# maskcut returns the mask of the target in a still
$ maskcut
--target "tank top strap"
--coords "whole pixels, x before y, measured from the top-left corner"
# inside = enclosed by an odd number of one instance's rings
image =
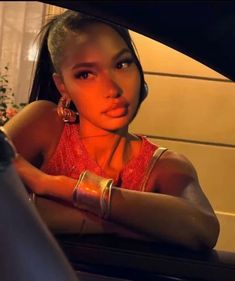
[[[140,190],[144,192],[146,188],[147,183],[150,175],[156,162],[158,161],[161,156],[167,149],[168,148],[162,147],[158,147],[153,154],[153,155],[150,161],[149,162],[148,166],[145,172],[142,183],[141,182]]]

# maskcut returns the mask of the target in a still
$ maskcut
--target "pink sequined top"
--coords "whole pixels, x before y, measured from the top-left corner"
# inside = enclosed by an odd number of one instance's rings
[[[108,177],[102,169],[88,153],[79,136],[79,124],[65,124],[58,144],[54,153],[48,162],[44,163],[40,170],[52,175],[65,175],[77,179],[82,171],[87,170],[93,172],[102,177]],[[117,178],[113,179],[115,187],[116,186],[134,190],[140,190],[144,176],[154,152],[157,148],[157,146],[149,141],[146,137],[141,136],[142,142],[139,154],[128,162],[125,167],[121,170]]]

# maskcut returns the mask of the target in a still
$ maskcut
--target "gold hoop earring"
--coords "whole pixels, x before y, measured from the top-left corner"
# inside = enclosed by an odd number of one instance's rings
[[[73,111],[74,110],[69,109],[70,101],[71,103],[70,99],[66,98],[67,97],[62,96],[59,101],[57,107],[57,113],[64,123],[74,123],[76,120],[78,115],[79,114]]]

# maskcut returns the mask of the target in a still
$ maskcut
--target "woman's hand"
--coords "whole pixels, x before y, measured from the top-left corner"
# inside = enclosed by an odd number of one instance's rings
[[[72,203],[72,194],[77,180],[69,177],[63,176],[59,176],[49,175],[43,172],[31,164],[21,156],[17,155],[14,163],[17,171],[20,177],[28,189],[39,195],[46,196],[52,196],[66,201]]]
[[[15,159],[14,164],[16,169],[21,179],[28,189],[35,193],[39,195],[44,195],[46,191],[45,188],[45,184],[44,184],[47,180],[48,175],[42,172],[37,168],[31,164],[20,155],[18,153]]]

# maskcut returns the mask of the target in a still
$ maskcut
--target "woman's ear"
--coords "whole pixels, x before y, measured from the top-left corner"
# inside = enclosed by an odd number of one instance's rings
[[[52,77],[57,89],[63,97],[64,96],[68,96],[67,91],[62,78],[60,74],[56,73],[53,73]]]

